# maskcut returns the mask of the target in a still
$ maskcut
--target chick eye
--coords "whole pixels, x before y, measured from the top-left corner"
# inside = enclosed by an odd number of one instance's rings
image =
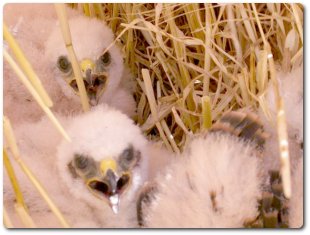
[[[109,65],[111,61],[111,56],[109,52],[107,52],[105,53],[99,57],[100,62],[104,64],[105,65]]]
[[[72,68],[71,64],[66,56],[60,56],[57,61],[57,65],[58,69],[64,73],[67,73],[71,71],[72,69]]]
[[[134,151],[132,147],[128,147],[130,148],[125,149],[123,152],[121,157],[124,162],[130,163],[134,158]]]
[[[79,169],[84,169],[89,165],[89,161],[88,157],[85,157],[81,155],[76,154],[74,157],[74,165]]]
[[[120,156],[118,161],[120,166],[125,170],[127,170],[135,166],[138,162],[140,158],[140,152],[134,150],[133,146],[131,146],[124,150]]]

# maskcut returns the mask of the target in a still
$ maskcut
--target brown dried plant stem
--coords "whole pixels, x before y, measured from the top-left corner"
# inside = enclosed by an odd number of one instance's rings
[[[277,130],[280,153],[281,168],[280,171],[282,179],[283,185],[283,191],[286,198],[291,198],[291,183],[290,168],[288,138],[287,127],[283,102],[283,98],[280,95],[279,87],[278,82],[276,76],[276,71],[274,63],[273,54],[272,54],[270,45],[266,39],[258,14],[256,7],[254,3],[251,3],[259,30],[263,41],[264,47],[264,51],[268,60],[271,82],[272,80],[275,95],[275,99],[277,111]],[[263,66],[266,67],[268,66]]]

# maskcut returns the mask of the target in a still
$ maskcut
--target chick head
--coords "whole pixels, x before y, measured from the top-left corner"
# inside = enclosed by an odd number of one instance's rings
[[[94,18],[90,18],[83,16],[75,16],[69,20],[69,25],[71,34],[72,44],[78,61],[88,97],[91,105],[96,105],[104,94],[112,95],[115,90],[118,86],[120,82],[123,70],[123,60],[120,49],[113,45],[106,53],[105,49],[110,46],[114,39],[113,33],[104,22]],[[66,96],[75,99],[79,93],[77,84],[59,24],[56,24],[45,44],[45,55],[54,70],[55,76],[63,91]],[[67,45],[69,48],[71,45]]]
[[[109,205],[116,214],[121,201],[129,201],[133,200],[137,190],[145,180],[147,176],[146,163],[146,141],[139,129],[129,118],[120,112],[105,105],[97,107],[90,112],[73,118],[70,126],[67,131],[71,137],[72,142],[63,141],[58,147],[57,153],[58,163],[58,167],[62,179],[68,187],[70,192],[77,198],[85,201],[89,204],[97,208],[103,208],[104,204]]]

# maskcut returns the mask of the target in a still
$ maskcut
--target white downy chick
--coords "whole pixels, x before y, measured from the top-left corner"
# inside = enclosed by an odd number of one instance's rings
[[[18,144],[24,160],[48,191],[49,195],[64,214],[72,227],[137,227],[136,204],[138,190],[148,177],[148,155],[147,142],[140,130],[127,116],[116,110],[104,104],[95,108],[90,112],[73,117],[59,117],[62,124],[67,127],[67,131],[72,139],[71,143],[64,141],[46,117],[37,123],[24,124],[16,128]],[[49,215],[50,218],[52,213],[47,211],[47,207],[37,193],[22,175],[18,175],[19,181],[23,189],[30,213],[35,218]],[[9,185],[5,183],[5,190],[4,197],[6,204],[15,200]],[[41,226],[46,227],[46,223],[41,220]]]
[[[52,110],[65,115],[82,112],[82,108],[79,97],[73,92],[68,84],[64,83],[61,73],[57,68],[57,60],[60,55],[56,54],[54,59],[49,51],[54,51],[66,56],[66,51],[62,37],[60,32],[56,14],[53,4],[6,4],[4,8],[4,20],[40,79],[44,87],[54,103]],[[123,61],[119,47],[113,46],[111,49],[111,62],[109,66],[105,66],[105,71],[108,75],[104,89],[96,89],[104,92],[100,97],[99,103],[107,103],[119,109],[131,117],[135,114],[135,102],[132,95],[134,88],[132,76],[128,68],[124,68]],[[67,8],[68,19],[76,19],[71,31],[74,48],[76,48],[78,58],[85,59],[90,51],[94,57],[88,58],[96,61],[103,51],[105,47],[113,41],[113,32],[101,21],[81,16],[80,12]],[[38,121],[44,114],[29,92],[19,80],[16,74],[6,62],[4,62],[4,112],[14,124],[30,121]],[[97,54],[95,53],[94,49],[98,49]],[[83,63],[84,67],[90,65]],[[84,26],[84,28],[79,28],[79,26]],[[8,52],[10,50],[6,44]]]
[[[80,64],[81,71],[89,100],[92,106],[102,103],[106,103],[122,111],[126,114],[131,117],[135,114],[135,102],[132,95],[133,89],[133,79],[127,74],[130,74],[129,69],[125,69],[120,48],[114,45],[104,53],[105,49],[113,43],[114,37],[112,30],[102,21],[95,18],[90,18],[83,16],[78,16],[69,19],[69,23],[73,46],[78,60]],[[63,37],[59,25],[56,24],[50,36],[45,44],[45,55],[53,69],[55,75],[55,79],[60,85],[65,96],[77,102],[80,102],[77,85],[72,69],[72,67],[67,55],[67,51],[63,42]]]
[[[244,114],[233,112],[225,115],[221,121],[213,127],[212,132],[196,136],[185,148],[184,152],[167,168],[165,173],[159,175],[156,179],[155,183],[150,185],[142,195],[138,208],[140,225],[150,228],[238,228],[243,227],[245,223],[258,215],[258,200],[261,194],[260,188],[262,183],[259,173],[259,160],[253,142],[246,141],[235,136],[240,136],[248,140],[254,137],[261,143],[263,132],[256,120]],[[223,131],[231,134],[216,131]]]
[[[64,97],[58,83],[53,79],[53,75],[46,58],[42,55],[44,52],[44,43],[47,39],[56,21],[56,15],[53,4],[6,4],[3,11],[4,15],[4,21],[17,42],[40,79],[44,87],[54,103],[53,110],[61,111],[62,110],[70,112],[81,110],[80,104],[74,104]],[[19,79],[8,63],[4,60],[4,112],[10,119],[13,124],[31,121],[38,121],[44,113],[25,86],[19,80]],[[5,41],[3,46],[10,52],[12,52]],[[74,11],[70,11],[70,15],[77,14]]]

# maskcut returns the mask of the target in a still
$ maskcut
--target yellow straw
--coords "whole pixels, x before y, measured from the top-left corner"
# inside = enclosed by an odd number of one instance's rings
[[[3,24],[3,30],[4,38],[7,42],[12,50],[19,64],[29,79],[31,83],[43,101],[46,106],[51,107],[53,106],[52,100],[50,98],[42,85],[41,81],[40,80],[34,71],[31,65],[27,60],[21,49],[9,31],[6,25],[7,24]]]
[[[3,159],[4,165],[6,169],[8,175],[11,183],[13,187],[13,189],[15,193],[17,203],[21,205],[27,210],[27,207],[24,200],[20,187],[18,182],[13,168],[7,154],[5,150],[3,148]]]
[[[269,67],[271,80],[273,83],[275,93],[275,97],[277,106],[277,127],[278,141],[280,152],[280,156],[281,166],[280,171],[283,184],[283,191],[286,198],[291,198],[291,185],[290,166],[290,162],[288,138],[287,127],[283,99],[280,95],[279,89],[278,82],[276,78],[276,74],[274,62],[270,47],[268,44],[266,47],[269,55],[268,61],[269,59]]]
[[[97,17],[102,20],[104,19],[104,15],[102,7],[102,5],[98,3],[93,3],[94,10]]]
[[[3,222],[5,227],[8,228],[14,228],[14,227],[8,214],[4,206],[3,207]]]
[[[35,187],[46,202],[52,211],[59,220],[63,227],[68,228],[69,226],[67,222],[59,210],[49,197],[46,191],[27,166],[20,157],[15,138],[10,121],[6,118],[4,118],[4,132],[6,140],[15,160],[19,165]],[[24,216],[24,211],[23,211],[18,207],[17,209],[20,214]]]
[[[141,71],[145,86],[146,95],[148,100],[152,115],[153,115],[153,119],[157,121],[156,122],[155,124],[159,132],[161,137],[165,144],[168,149],[171,149],[171,147],[167,139],[161,124],[159,119],[158,117],[157,106],[155,98],[153,89],[152,88],[152,82],[150,77],[149,70],[145,69],[142,69]]]
[[[17,214],[26,228],[35,228],[37,227],[33,221],[31,217],[28,213],[23,206],[17,203],[15,203],[14,207]]]
[[[267,51],[268,55],[269,68],[271,80],[274,86],[275,98],[277,106],[277,131],[280,151],[280,155],[281,167],[280,171],[283,184],[283,191],[286,198],[290,198],[291,194],[291,187],[290,166],[289,157],[288,142],[288,138],[284,106],[282,97],[280,96],[278,83],[276,78],[276,74],[273,56],[271,52],[271,49],[269,44],[265,37],[264,31],[263,31],[261,23],[258,16],[257,10],[254,3],[252,3],[252,6],[257,23],[263,42],[265,51]]]
[[[35,99],[39,105],[47,115],[55,126],[64,137],[67,141],[71,142],[71,140],[70,138],[65,131],[54,115],[49,108],[50,107],[47,107],[43,101],[40,96],[26,77],[25,75],[12,58],[4,49],[4,57],[14,70],[22,82],[26,87]]]
[[[81,101],[84,111],[89,111],[90,107],[89,106],[88,98],[83,80],[81,73],[80,67],[72,44],[71,35],[69,25],[67,19],[66,9],[65,4],[55,4],[55,8],[59,19],[62,33],[64,40],[68,53],[70,61],[72,65],[73,70],[77,84]]]
[[[212,119],[211,104],[210,97],[208,96],[203,96],[202,99],[202,129],[209,129],[211,127],[212,123]]]
[[[90,11],[90,7],[88,3],[83,3],[82,6],[83,6],[84,14],[89,17],[90,15],[91,17]]]

